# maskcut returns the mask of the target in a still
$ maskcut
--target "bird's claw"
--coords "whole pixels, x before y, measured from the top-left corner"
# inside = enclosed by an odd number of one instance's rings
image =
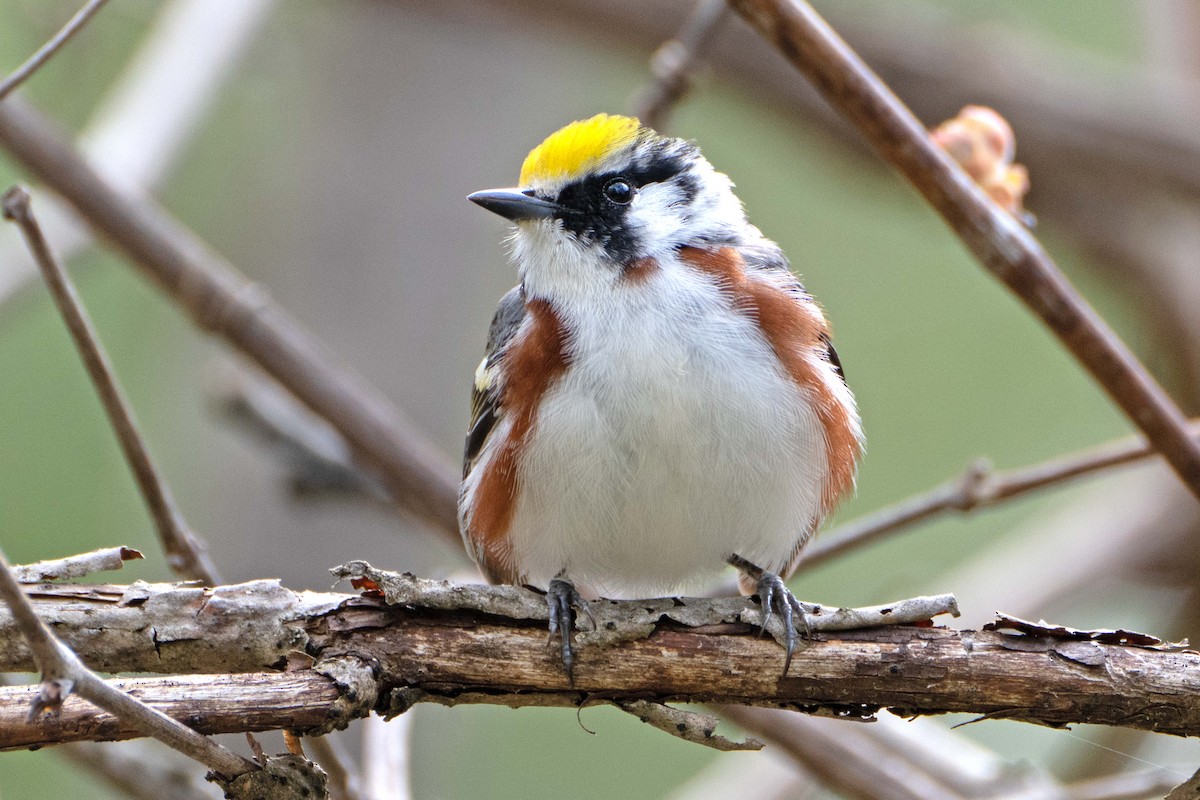
[[[560,635],[561,657],[569,682],[573,685],[574,650],[571,639],[574,619],[572,613],[572,608],[579,609],[587,616],[595,629],[596,621],[587,602],[579,593],[571,582],[560,578],[556,578],[550,581],[546,595],[546,599],[549,611],[549,630],[548,645],[553,645],[556,633]]]
[[[763,610],[763,614],[760,635],[765,632],[773,614],[779,613],[783,621],[786,656],[783,669],[784,676],[788,673],[797,642],[797,626],[799,626],[803,636],[808,639],[812,633],[807,613],[779,575],[764,570],[755,582]]]

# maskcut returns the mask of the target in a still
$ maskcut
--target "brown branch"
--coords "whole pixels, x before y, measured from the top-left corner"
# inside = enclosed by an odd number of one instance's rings
[[[514,707],[583,705],[637,699],[658,703],[703,702],[784,707],[850,717],[867,716],[881,706],[909,715],[960,712],[1058,725],[1080,722],[1117,725],[1183,735],[1200,734],[1199,655],[1087,643],[1087,651],[1043,639],[969,631],[903,627],[870,630],[814,640],[798,656],[793,674],[780,679],[778,647],[747,630],[741,635],[662,626],[648,637],[609,648],[584,649],[572,689],[554,655],[546,650],[544,629],[471,613],[451,614],[408,609],[359,606],[325,617],[331,628],[312,643],[323,657],[339,656],[359,663],[368,690],[356,685],[357,716],[370,710],[372,691],[396,713],[415,702],[496,704]],[[133,679],[114,684],[205,733],[282,729],[323,732],[347,720],[346,699],[331,679],[311,669],[298,671]],[[65,703],[61,719],[33,725],[22,722],[32,688],[0,689],[0,748],[30,747],[66,741],[136,736],[136,730],[82,704]]]
[[[653,78],[634,103],[634,113],[646,126],[660,130],[664,128],[671,111],[686,96],[692,85],[692,75],[699,65],[701,58],[699,53],[706,48],[727,16],[728,6],[725,0],[697,0],[679,35],[661,44],[652,57],[650,67]]]
[[[924,493],[913,496],[832,530],[805,550],[799,569],[810,569],[848,551],[882,539],[927,519],[950,511],[967,512],[996,505],[1042,489],[1060,486],[1078,478],[1148,459],[1159,454],[1139,437],[1129,437],[1016,469],[994,472],[987,460],[981,460],[968,467],[963,474]],[[1191,436],[1200,436],[1200,420],[1191,420],[1189,426]]]
[[[160,541],[171,569],[186,579],[203,581],[209,585],[218,585],[221,580],[206,552],[206,547],[188,528],[167,486],[150,456],[128,400],[121,389],[106,352],[69,276],[54,257],[32,211],[28,190],[15,185],[0,197],[4,217],[19,226],[69,331],[116,435],[152,518]]]
[[[1200,446],[1188,436],[1185,417],[1126,346],[1069,283],[1035,238],[1015,219],[994,205],[950,158],[932,143],[925,128],[807,3],[797,0],[731,0],[732,7],[806,75],[826,100],[854,124],[878,152],[917,188],[988,271],[1010,288],[1048,326],[1172,466],[1193,494],[1200,498]]]
[[[538,594],[521,588],[455,585],[370,570],[361,565],[347,570],[403,599],[396,605],[356,596],[291,592],[267,581],[202,591],[166,585],[103,588],[81,600],[56,600],[68,587],[46,587],[37,601],[40,613],[107,670],[201,671],[192,678],[143,679],[122,683],[205,732],[233,732],[283,727],[314,736],[376,708],[398,713],[415,702],[558,706],[643,700],[652,703],[707,702],[784,707],[858,718],[886,706],[908,716],[956,711],[1056,725],[1085,721],[1185,735],[1200,734],[1200,653],[984,632],[901,626],[821,634],[797,653],[794,668],[781,679],[779,645],[756,634],[760,611],[754,600],[692,598],[592,603],[599,629],[576,632],[579,661],[572,687],[554,653],[545,647],[545,602]],[[53,730],[18,724],[15,718],[30,689],[0,695],[0,746],[20,747],[60,740],[133,735],[81,706]],[[299,650],[317,661],[313,669],[265,673]],[[6,645],[0,649],[6,670],[26,668],[27,656]]]
[[[108,0],[89,0],[57,33],[31,56],[7,78],[0,82],[0,102],[25,81],[68,42],[104,5]]]
[[[48,710],[52,719],[57,716],[65,700],[73,700],[72,693],[90,702],[77,704],[93,711],[98,707],[141,735],[151,736],[207,766],[220,776],[234,777],[255,769],[254,765],[185,725],[102,680],[86,668],[75,653],[63,646],[36,613],[17,581],[4,555],[0,552],[0,596],[28,644],[42,679],[41,686],[25,688],[23,711],[27,727],[38,728],[47,722],[39,717]]]
[[[81,215],[118,250],[135,263],[188,312],[199,329],[218,335],[249,357],[339,431],[353,447],[359,461],[379,474],[389,492],[401,506],[426,521],[458,547],[460,542],[457,523],[457,469],[390,404],[358,378],[337,365],[297,322],[268,298],[262,288],[246,280],[188,230],[153,203],[118,190],[89,166],[58,129],[27,105],[13,98],[0,105],[0,144],[29,171],[70,202]]]

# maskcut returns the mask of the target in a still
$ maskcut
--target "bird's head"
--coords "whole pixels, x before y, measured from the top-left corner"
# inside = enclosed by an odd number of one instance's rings
[[[685,246],[718,246],[740,242],[751,229],[728,178],[714,169],[692,142],[660,135],[631,117],[602,114],[568,125],[554,133],[529,153],[522,167],[517,188],[477,192],[468,198],[481,206],[517,223],[513,241],[516,259],[524,280],[552,277],[536,275],[538,270],[600,271],[600,275],[574,275],[575,280],[591,281],[615,278],[642,258],[662,258]]]

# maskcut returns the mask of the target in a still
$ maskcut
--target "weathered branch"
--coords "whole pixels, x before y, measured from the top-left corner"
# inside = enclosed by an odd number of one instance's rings
[[[652,703],[706,702],[783,707],[861,718],[884,706],[911,715],[956,711],[1057,725],[1083,721],[1187,735],[1200,734],[1200,654],[1174,649],[1157,649],[1019,635],[903,626],[821,634],[799,652],[789,676],[779,676],[782,655],[778,645],[755,634],[761,616],[755,600],[740,598],[593,602],[600,630],[578,630],[579,664],[571,687],[554,653],[545,648],[545,601],[525,588],[455,585],[377,572],[359,563],[344,571],[386,589],[398,605],[386,606],[381,598],[290,591],[266,581],[207,590],[145,584],[117,587],[41,587],[33,596],[38,611],[101,670],[222,673],[123,682],[139,697],[207,732],[231,732],[281,727],[315,735],[373,709],[397,714],[416,702],[560,706],[640,700]],[[11,689],[0,698],[0,747],[23,747],[57,741],[134,735],[86,708],[67,705],[60,728],[27,726],[16,720],[29,689]],[[0,670],[28,669],[28,655],[8,643],[12,620],[0,619]],[[288,672],[264,672],[296,661],[299,652],[315,666]]]
[[[123,546],[105,548],[59,559],[45,560],[25,565],[13,565],[12,570],[19,583],[29,584],[50,581],[76,579],[100,572],[121,569],[126,561],[145,558],[139,550]]]
[[[4,555],[0,552],[0,596],[12,617],[13,624],[27,642],[37,669],[41,675],[41,685],[27,688],[20,711],[30,728],[43,725],[42,712],[49,712],[51,720],[56,718],[65,701],[80,698],[87,701],[84,705],[93,710],[99,708],[140,735],[151,736],[207,766],[217,775],[232,778],[255,769],[254,765],[173,718],[103,681],[82,663],[79,657],[58,640],[44,621],[40,619],[14,576]]]
[[[945,153],[933,144],[925,128],[807,3],[797,0],[730,0],[734,8],[812,82],[825,99],[856,126],[878,153],[917,188],[988,271],[1015,293],[1052,331],[1174,468],[1193,494],[1200,498],[1200,445],[1189,437],[1184,415],[1123,342],[1074,289],[1035,238],[1010,215],[998,208]]]

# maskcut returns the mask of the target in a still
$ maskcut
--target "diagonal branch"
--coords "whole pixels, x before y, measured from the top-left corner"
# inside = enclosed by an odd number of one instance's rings
[[[30,107],[13,98],[0,105],[0,144],[30,171],[73,204],[84,218],[190,313],[198,328],[221,337],[255,361],[306,405],[330,422],[353,447],[357,459],[378,472],[395,501],[458,545],[456,471],[445,456],[386,400],[333,360],[301,326],[269,298],[261,287],[248,281],[183,226],[155,204],[115,188],[86,163],[61,132]]]
[[[169,490],[149,454],[128,401],[120,387],[107,355],[68,275],[52,254],[32,211],[28,190],[15,185],[0,197],[4,217],[15,222],[20,228],[70,333],[115,432],[154,522],[158,536],[171,569],[188,580],[200,580],[211,586],[221,582],[202,542],[189,530]]]
[[[932,143],[925,128],[807,3],[797,0],[731,0],[732,7],[806,75],[825,99],[855,125],[877,151],[918,189],[987,270],[1004,283],[1048,326],[1165,458],[1196,497],[1200,497],[1200,446],[1188,436],[1185,416],[1124,344],[1069,283],[1036,239],[1012,217],[995,206],[950,158]]]
[[[22,84],[60,49],[103,7],[107,0],[89,0],[58,32],[7,78],[0,82],[0,101]]]
[[[725,0],[696,0],[694,7],[678,35],[661,44],[652,57],[650,67],[654,78],[641,92],[634,104],[634,115],[649,127],[662,131],[672,110],[685,96],[692,86],[692,75],[702,59],[701,53],[709,44],[728,16],[728,6]]]

